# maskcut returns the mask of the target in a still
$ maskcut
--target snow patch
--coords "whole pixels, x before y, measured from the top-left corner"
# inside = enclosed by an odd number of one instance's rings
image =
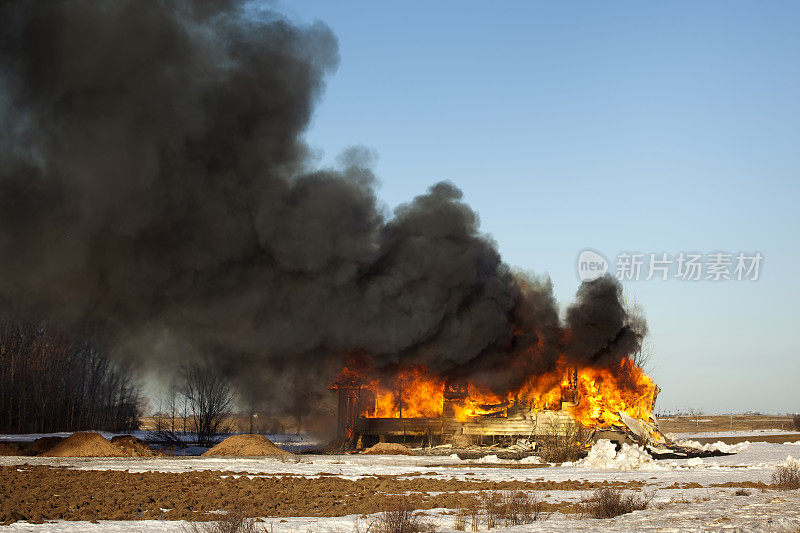
[[[722,441],[706,444],[701,444],[697,441],[691,440],[676,440],[675,443],[679,446],[690,448],[701,451],[708,451],[726,453],[738,453],[750,447],[751,443],[748,441],[730,445]]]
[[[701,465],[704,463],[703,459],[698,457],[693,457],[695,458],[691,458],[686,461],[686,466],[692,467],[696,467]]]
[[[599,439],[592,447],[587,457],[573,463],[564,463],[564,467],[568,465],[579,467],[599,469],[630,470],[636,470],[645,467],[649,469],[657,469],[661,467],[656,466],[653,459],[642,447],[635,445],[623,444],[618,452],[614,443],[606,439]]]

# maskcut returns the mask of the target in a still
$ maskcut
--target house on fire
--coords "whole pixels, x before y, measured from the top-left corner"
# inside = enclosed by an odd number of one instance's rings
[[[566,386],[561,388],[561,400],[545,409],[536,409],[530,405],[505,403],[491,406],[483,406],[485,414],[457,417],[458,407],[464,404],[469,392],[466,384],[447,382],[444,387],[441,415],[430,417],[403,417],[402,410],[393,418],[382,418],[374,417],[377,398],[374,386],[356,378],[340,380],[330,388],[338,393],[338,438],[345,446],[357,448],[385,441],[409,441],[435,445],[447,443],[462,444],[480,444],[494,441],[499,438],[521,438],[533,440],[591,431],[594,438],[609,438],[617,441],[630,440],[630,427],[621,433],[618,428],[584,428],[577,423],[571,414],[570,407],[577,405],[580,401],[576,370],[570,367]],[[646,435],[649,428],[644,429],[636,427],[638,431]]]

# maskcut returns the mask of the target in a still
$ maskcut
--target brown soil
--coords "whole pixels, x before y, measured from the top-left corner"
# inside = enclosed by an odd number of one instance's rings
[[[20,455],[20,450],[16,445],[9,443],[0,442],[0,456],[15,456]]]
[[[401,443],[378,443],[364,450],[360,453],[371,455],[417,455]]]
[[[688,489],[703,488],[703,486],[695,482],[685,483],[680,483],[676,482],[669,486],[660,487],[663,489]]]
[[[713,484],[709,485],[712,487],[743,488],[749,488],[766,490],[771,487],[763,482],[743,481],[741,482],[729,482]]]
[[[22,520],[40,522],[47,520],[134,520],[140,519],[205,520],[216,518],[210,511],[227,510],[254,517],[312,516],[323,517],[373,513],[385,510],[400,497],[413,509],[447,508],[452,509],[473,507],[480,492],[466,495],[466,491],[510,491],[592,490],[603,487],[634,488],[643,486],[641,482],[623,483],[616,482],[549,481],[531,482],[513,481],[487,482],[421,478],[405,479],[394,476],[378,476],[352,480],[330,475],[308,478],[293,476],[258,477],[234,476],[232,472],[204,471],[177,473],[76,470],[56,467],[23,465],[19,466],[0,466],[0,524]]]
[[[268,456],[291,455],[291,453],[276,446],[268,439],[262,435],[234,435],[224,440],[201,455],[206,456]]]
[[[682,416],[667,417],[659,418],[659,425],[664,433],[679,433],[709,431],[747,431],[763,429],[782,429],[791,431],[795,429],[792,418],[787,416],[751,415],[699,415],[698,417]]]
[[[48,451],[65,439],[64,437],[51,436],[53,437],[42,437],[37,439],[32,442],[24,444],[21,448],[22,455],[31,456],[38,456]]]
[[[158,454],[155,452],[141,440],[131,435],[112,436],[111,443],[123,449],[127,455],[138,457],[152,457],[158,455],[166,455],[164,454]]]
[[[153,450],[139,439],[130,435],[116,436],[112,438],[110,443],[99,434],[91,433],[77,433],[66,439],[62,437],[43,437],[27,443],[12,442],[0,443],[0,455],[70,457],[112,457],[117,456],[142,457],[162,456],[166,454]]]
[[[115,457],[130,456],[130,453],[122,448],[111,443],[106,439],[97,433],[83,432],[79,432],[73,434],[57,444],[46,452],[40,455],[48,457]]]

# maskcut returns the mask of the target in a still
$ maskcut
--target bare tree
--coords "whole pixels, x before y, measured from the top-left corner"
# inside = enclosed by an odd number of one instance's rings
[[[205,365],[190,366],[182,369],[183,387],[182,392],[185,397],[192,423],[192,429],[197,433],[198,445],[205,446],[213,444],[214,437],[227,430],[225,422],[234,405],[235,395],[233,387],[229,380],[216,369]]]
[[[184,448],[185,444],[183,437],[186,432],[186,400],[177,386],[172,385],[166,394],[159,397],[159,407],[154,416],[155,422],[155,429],[148,434],[149,440],[168,446]],[[182,407],[184,413],[182,423],[183,430],[180,433],[176,424],[176,415]]]
[[[624,306],[627,318],[627,325],[632,327],[638,331],[646,331],[646,323],[644,319],[644,312],[642,308],[635,297],[629,299],[626,291],[624,295]],[[653,359],[655,351],[652,341],[645,336],[639,349],[630,356],[635,365],[648,373],[652,372],[653,368]]]

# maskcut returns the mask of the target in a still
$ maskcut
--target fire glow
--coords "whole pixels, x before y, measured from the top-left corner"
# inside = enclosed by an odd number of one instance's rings
[[[614,426],[621,423],[619,411],[643,421],[650,417],[658,388],[649,376],[629,359],[624,358],[613,368],[571,367],[561,359],[554,370],[545,374],[528,376],[517,390],[498,394],[467,379],[463,395],[451,403],[455,418],[462,422],[477,416],[508,417],[508,407],[529,406],[533,411],[565,408],[581,426],[589,428]],[[390,377],[377,378],[345,366],[338,380],[356,380],[375,393],[374,409],[367,409],[364,414],[367,418],[433,418],[443,416],[447,384],[445,379],[429,371],[422,366],[398,368]]]

